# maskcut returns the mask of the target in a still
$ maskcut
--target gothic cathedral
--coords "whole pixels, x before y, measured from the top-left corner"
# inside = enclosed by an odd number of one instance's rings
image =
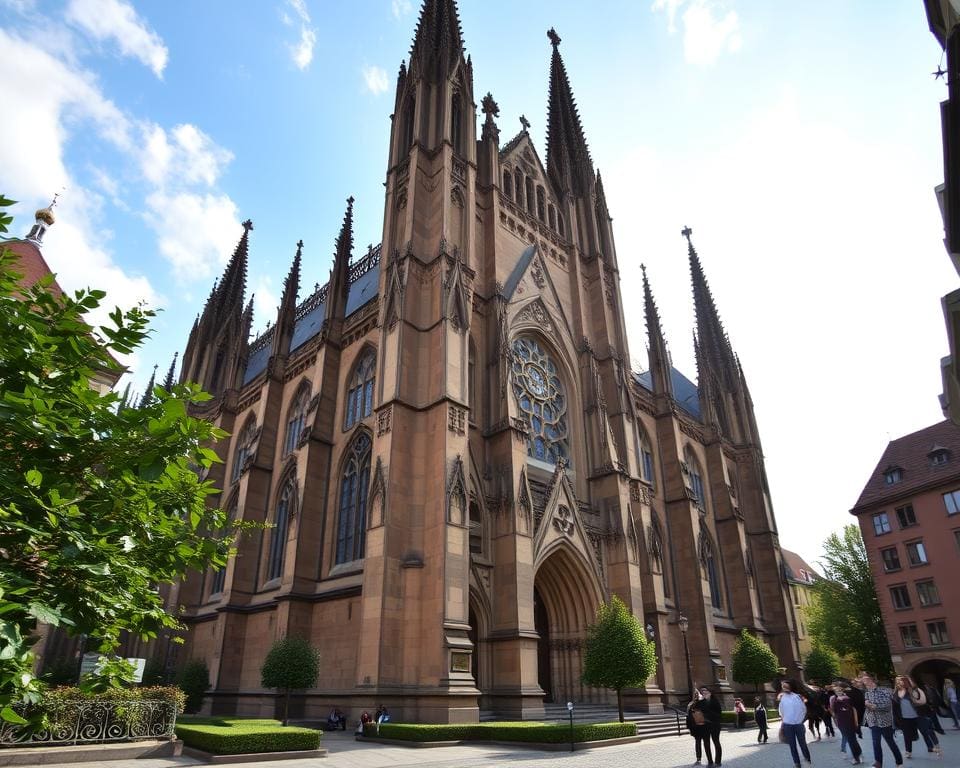
[[[211,712],[273,715],[273,693],[260,687],[260,666],[274,640],[302,634],[320,649],[323,670],[317,687],[298,697],[300,716],[320,719],[335,704],[354,717],[382,702],[401,720],[428,722],[475,721],[483,710],[514,719],[543,717],[546,701],[607,702],[612,694],[581,683],[584,637],[600,602],[619,595],[657,643],[658,669],[645,688],[627,692],[627,706],[652,711],[687,695],[686,640],[693,680],[728,698],[737,687],[727,673],[732,645],[744,626],[768,642],[788,671],[798,672],[797,644],[753,405],[740,364],[724,331],[687,229],[696,318],[697,385],[672,367],[649,283],[644,276],[649,370],[630,370],[616,249],[601,178],[594,168],[555,33],[552,29],[546,160],[542,162],[526,129],[501,146],[493,96],[482,97],[479,137],[471,60],[465,56],[455,0],[424,0],[409,59],[399,69],[391,133],[382,242],[354,259],[351,198],[348,202],[328,283],[299,303],[301,249],[292,262],[275,324],[249,343],[253,306],[244,300],[250,222],[188,339],[180,379],[197,381],[215,397],[199,413],[232,434],[218,446],[224,462],[211,472],[231,517],[271,524],[241,538],[225,571],[198,574],[174,588],[170,604],[182,606],[189,631],[178,660],[203,658],[211,671]]]

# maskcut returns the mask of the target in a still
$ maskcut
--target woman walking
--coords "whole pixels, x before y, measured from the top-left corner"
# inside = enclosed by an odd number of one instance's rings
[[[834,720],[843,737],[843,744],[850,745],[853,765],[861,764],[862,751],[857,738],[857,732],[859,725],[857,718],[857,712],[853,702],[849,696],[847,687],[837,684],[835,688],[835,694],[830,698],[829,707]]]
[[[789,746],[795,768],[800,768],[800,753],[802,753],[805,761],[810,765],[811,759],[809,749],[806,743],[804,731],[804,719],[807,713],[806,705],[800,695],[795,692],[797,684],[791,680],[786,680],[781,683],[782,692],[779,697],[779,711],[782,723],[781,728],[783,739]]]
[[[896,766],[901,766],[903,762],[903,757],[893,737],[894,726],[893,705],[893,691],[888,688],[878,686],[875,679],[871,674],[864,672],[861,677],[865,689],[864,693],[865,703],[865,721],[871,732],[875,762],[873,768],[882,768],[883,762],[883,753],[881,740],[886,742],[894,758]]]
[[[899,705],[906,757],[911,759],[913,742],[917,740],[919,730],[929,753],[941,754],[937,736],[933,729],[927,713],[929,709],[926,696],[923,690],[917,687],[909,676],[901,675],[895,679],[895,702]]]
[[[823,709],[819,701],[818,693],[814,690],[807,689],[804,696],[806,709],[806,714],[808,725],[812,740],[821,741],[821,724],[823,717]]]
[[[699,698],[693,704],[694,710],[699,711],[703,717],[704,736],[703,743],[707,758],[707,766],[722,766],[722,750],[719,737],[721,726],[721,705],[719,700],[713,697],[711,691],[705,687],[700,687],[699,692]]]
[[[766,709],[761,698],[756,696],[755,701],[755,719],[758,729],[758,733],[757,742],[766,744],[768,741],[768,735],[767,730],[768,726]]]
[[[696,760],[694,765],[701,765],[703,744],[707,745],[708,760],[712,765],[712,760],[706,728],[706,718],[701,708],[697,706],[701,698],[698,690],[694,690],[694,697],[687,706],[687,711],[686,724],[689,732],[695,740],[695,750]]]
[[[960,703],[958,703],[958,696],[955,684],[950,678],[944,680],[942,696],[945,704],[950,711],[955,724],[954,729],[960,729]]]

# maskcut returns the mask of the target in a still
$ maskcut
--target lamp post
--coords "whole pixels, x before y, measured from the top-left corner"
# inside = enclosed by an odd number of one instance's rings
[[[688,690],[688,699],[693,700],[693,685],[687,634],[689,627],[689,621],[685,615],[681,612],[678,616],[677,623],[683,639],[686,666]]]
[[[574,725],[573,720],[574,710],[574,706],[573,702],[567,702],[566,706],[568,710],[569,715],[570,729],[570,751],[573,752],[574,750]]]

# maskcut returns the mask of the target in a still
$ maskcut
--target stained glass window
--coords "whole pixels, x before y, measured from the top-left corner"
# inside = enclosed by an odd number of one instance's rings
[[[532,457],[551,464],[556,464],[559,458],[569,459],[567,412],[567,400],[556,365],[536,340],[528,337],[520,337],[513,342],[513,390],[519,409],[525,418],[530,431],[527,453]]]
[[[376,360],[375,355],[372,350],[366,353],[357,364],[350,380],[346,403],[346,409],[344,429],[348,429],[357,422],[369,416],[372,412],[374,380],[374,372]]]
[[[350,449],[341,482],[339,513],[337,539],[336,564],[361,560],[364,556],[367,497],[370,469],[371,439],[365,432],[361,432],[354,441]]]

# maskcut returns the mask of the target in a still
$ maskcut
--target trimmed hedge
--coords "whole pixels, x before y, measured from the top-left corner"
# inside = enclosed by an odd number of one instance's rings
[[[505,722],[498,723],[440,724],[411,724],[381,723],[378,734],[376,724],[370,724],[365,727],[364,735],[398,740],[424,742],[445,741],[496,741],[534,743],[570,743],[571,731],[569,724],[547,724],[536,722]],[[635,723],[616,723],[575,724],[573,728],[573,741],[578,743],[636,736]]]
[[[735,724],[735,711],[730,710],[721,712],[721,722],[724,724]],[[778,709],[772,708],[768,708],[767,711],[768,722],[774,718],[779,718],[779,713]],[[754,709],[747,709],[745,716],[745,723],[754,723]]]
[[[240,754],[308,750],[315,750],[319,748],[321,732],[313,729],[298,727],[285,727],[275,720],[250,720],[235,718],[189,718],[176,723],[176,734],[187,746],[214,754]]]

